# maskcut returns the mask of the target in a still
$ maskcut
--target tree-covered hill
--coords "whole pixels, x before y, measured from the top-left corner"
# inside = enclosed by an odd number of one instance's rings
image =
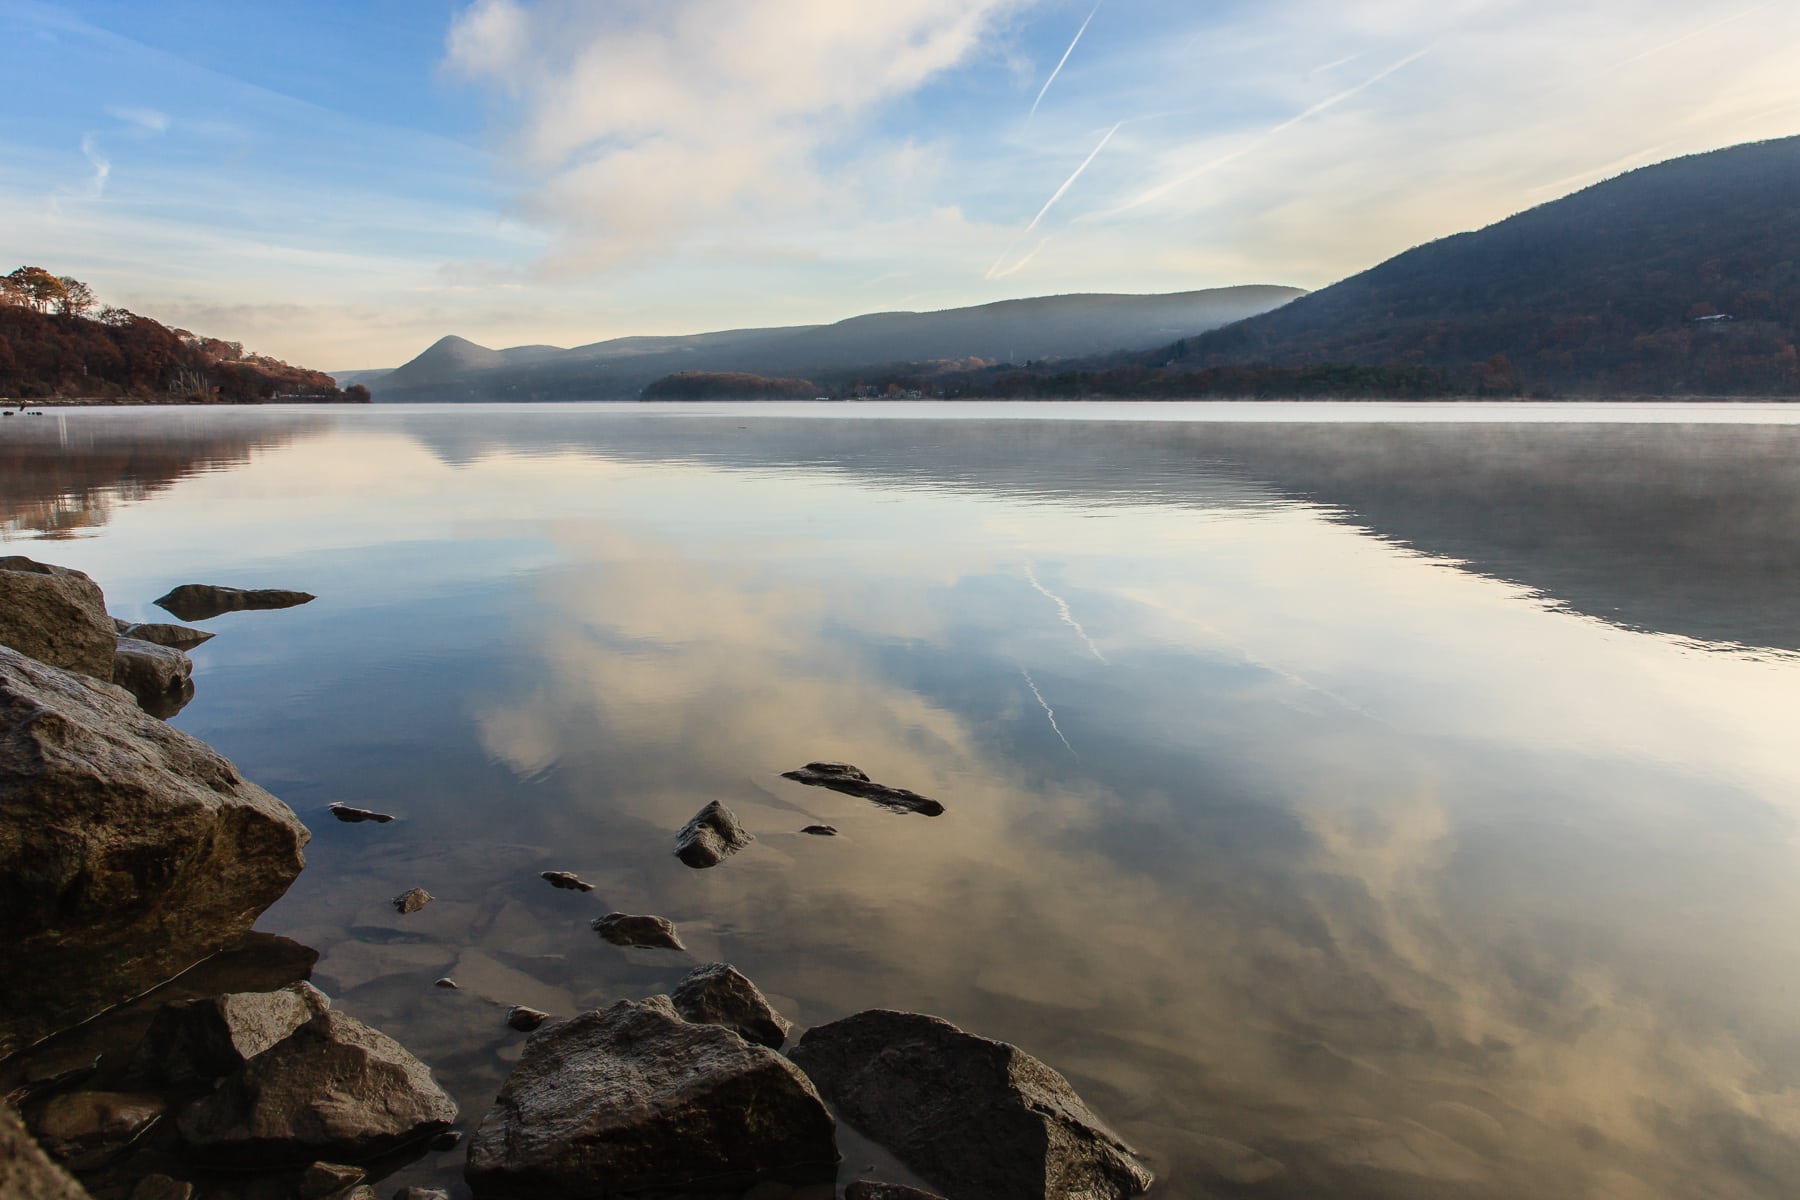
[[[367,400],[367,389],[339,390],[331,376],[245,351],[241,344],[197,335],[112,306],[98,308],[92,289],[77,279],[56,276],[41,267],[21,267],[0,278],[0,399],[20,400],[61,398],[119,402],[256,403],[278,400]]]
[[[1605,393],[1800,395],[1800,137],[1730,147],[1641,168],[1482,229],[1432,242],[1265,314],[1186,339],[1158,364],[1178,372],[1259,363],[1288,367],[1327,363],[1431,367],[1446,370],[1461,390]]]

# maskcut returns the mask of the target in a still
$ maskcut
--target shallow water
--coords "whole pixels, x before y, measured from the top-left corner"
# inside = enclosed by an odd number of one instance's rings
[[[669,989],[694,962],[730,960],[802,1026],[875,1005],[929,1011],[1043,1057],[1154,1163],[1168,1197],[1785,1197],[1800,1172],[1800,877],[1794,815],[1800,792],[1800,411],[1768,406],[830,406],[734,407],[571,406],[53,412],[0,424],[0,549],[88,570],[124,618],[162,617],[149,600],[182,582],[302,588],[320,597],[302,609],[225,614],[195,654],[197,698],[175,719],[292,805],[315,832],[306,873],[258,926],[319,949],[315,983],[429,1062],[474,1124],[519,1052],[506,1004],[564,1013]],[[778,777],[822,757],[943,800],[943,817],[904,816]],[[672,857],[672,832],[710,799],[729,804],[758,840],[721,867],[695,872]],[[586,928],[610,908],[671,917],[690,953],[618,949]],[[458,1186],[459,1150],[429,1156],[393,1179]],[[324,811],[333,800],[400,814],[392,825],[341,825]],[[536,877],[554,867],[595,882],[593,894],[555,891]],[[418,884],[438,900],[403,918],[387,900]],[[843,1179],[885,1159],[849,1138]]]

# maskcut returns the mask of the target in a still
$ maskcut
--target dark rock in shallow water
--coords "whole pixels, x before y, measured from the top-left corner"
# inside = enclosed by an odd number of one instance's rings
[[[430,893],[419,887],[414,887],[393,899],[392,904],[399,913],[407,915],[417,912],[434,899]]]
[[[515,1005],[509,1009],[506,1020],[508,1027],[517,1031],[528,1032],[535,1030],[550,1018],[550,1014],[521,1005]]]
[[[192,662],[183,651],[166,646],[121,635],[118,640],[111,681],[131,692],[147,712],[164,719],[172,715],[192,697]]]
[[[594,920],[590,926],[607,941],[620,946],[685,950],[685,946],[680,941],[673,923],[662,917],[650,915],[629,915],[617,912],[612,912]]]
[[[339,803],[333,803],[328,806],[328,811],[340,821],[347,823],[361,823],[365,822],[390,823],[395,819],[393,815],[357,808]]]
[[[216,636],[210,632],[179,625],[163,623],[127,623],[115,620],[119,635],[183,651],[192,649]]]
[[[207,746],[143,712],[124,690],[44,665],[0,647],[0,956],[7,964],[0,972],[0,1057],[155,986],[246,935],[257,916],[283,894],[302,868],[309,833],[286,805],[240,776],[231,763]]]
[[[821,761],[809,763],[801,768],[781,773],[782,777],[809,785],[827,788],[866,799],[898,812],[932,816],[941,815],[945,810],[940,802],[908,790],[875,783],[861,770],[847,763]]]
[[[834,1122],[808,1079],[785,1058],[715,1026],[690,1024],[679,1017],[667,996],[624,1002],[547,1027],[529,1038],[516,1067],[470,1142],[465,1175],[476,1195],[484,1200],[535,1200],[539,1197],[652,1193],[737,1195],[761,1180],[812,1182],[831,1179],[837,1159]]]
[[[74,1171],[83,1173],[98,1170],[126,1151],[164,1116],[167,1104],[156,1095],[93,1091],[83,1091],[58,1095],[33,1110],[28,1121],[32,1132],[45,1151]]]
[[[804,826],[800,832],[816,836],[836,836],[838,831],[834,826],[819,824]]]
[[[317,1015],[279,1043],[254,1058],[182,1113],[177,1124],[187,1151],[199,1161],[264,1168],[330,1159],[363,1159],[436,1135],[457,1120],[456,1106],[432,1078],[427,1067],[389,1037],[334,1009]]]
[[[281,609],[308,603],[317,597],[304,592],[275,589],[261,589],[249,590],[202,584],[188,584],[179,586],[153,602],[183,621],[203,620],[233,611]]]
[[[593,890],[593,885],[586,883],[570,872],[560,871],[545,871],[540,873],[542,878],[559,889],[574,890],[585,892]]]
[[[277,991],[260,993],[231,993],[165,1006],[157,1012],[132,1057],[125,1076],[136,1086],[188,1088],[206,1085],[238,1070],[250,1059],[289,1037],[296,1029],[330,1008],[330,1000],[310,983],[300,982]]]
[[[715,801],[708,804],[677,833],[675,854],[687,865],[696,868],[713,867],[755,839],[744,830],[733,813],[720,802]]]
[[[435,987],[447,989],[458,989],[459,985],[452,979],[448,977],[442,977],[433,982]]]
[[[926,1180],[956,1196],[1014,1200],[1117,1200],[1144,1192],[1154,1180],[1122,1142],[1106,1131],[1060,1074],[1015,1046],[971,1035],[936,1017],[873,1009],[805,1032],[790,1054],[848,1123],[888,1149]]]
[[[850,1183],[845,1189],[844,1200],[945,1200],[936,1194],[903,1185],[874,1181],[857,1180]]]
[[[113,678],[113,654],[118,636],[107,613],[101,589],[84,573],[18,556],[0,557],[0,644],[44,663],[108,682]]]
[[[7,1105],[0,1104],[0,1196],[15,1200],[91,1200],[89,1193],[49,1157],[28,1134],[16,1112]]]
[[[755,984],[727,963],[709,963],[691,970],[673,992],[672,1001],[678,1012],[689,1022],[718,1025],[732,1030],[748,1041],[778,1050],[792,1026],[772,1008]]]

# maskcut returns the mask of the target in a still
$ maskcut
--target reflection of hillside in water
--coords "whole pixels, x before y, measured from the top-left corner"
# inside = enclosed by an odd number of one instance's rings
[[[1620,625],[1704,641],[1800,650],[1800,627],[1783,602],[1800,581],[1800,427],[1771,425],[1082,423],[961,420],[940,422],[646,417],[629,420],[538,414],[503,431],[423,416],[412,431],[446,461],[466,462],[502,448],[529,453],[590,451],[632,460],[700,461],[732,468],[838,472],[924,488],[968,489],[1052,502],[1243,508],[1302,498],[1338,511],[1342,520],[1483,574],[1522,584],[1574,611]]]
[[[160,411],[152,413],[84,413],[71,422],[62,413],[43,418],[14,418],[0,428],[0,535],[59,539],[81,536],[81,531],[106,525],[116,505],[140,502],[193,474],[245,465],[253,453],[326,431],[330,423],[318,417],[284,417],[270,413],[197,415]]]

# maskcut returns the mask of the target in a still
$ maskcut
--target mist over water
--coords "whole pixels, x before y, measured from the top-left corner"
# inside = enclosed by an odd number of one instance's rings
[[[314,829],[307,871],[258,927],[319,949],[315,983],[428,1062],[474,1123],[518,1055],[506,1004],[568,1012],[669,989],[696,961],[732,961],[801,1026],[876,1005],[932,1012],[1044,1058],[1151,1160],[1169,1197],[1777,1197],[1800,1175],[1800,959],[1793,722],[1800,709],[1800,413],[1758,406],[1633,409],[1055,405],[975,409],[523,407],[151,412],[79,410],[0,429],[4,549],[88,570],[127,619],[179,582],[302,588],[320,597],[302,609],[221,616],[195,657],[197,697],[173,722],[217,746]],[[943,817],[900,816],[778,775],[824,757],[944,801]],[[758,840],[719,868],[694,872],[673,857],[672,833],[711,799],[729,805]],[[618,949],[586,927],[611,908],[672,918],[690,953]],[[460,1149],[428,1157],[393,1180],[460,1187]],[[392,825],[338,825],[324,810],[333,800],[400,814]],[[544,868],[577,871],[596,892],[556,892],[536,877]],[[415,885],[438,900],[404,918],[387,901]],[[847,1138],[844,1180],[879,1158]]]

